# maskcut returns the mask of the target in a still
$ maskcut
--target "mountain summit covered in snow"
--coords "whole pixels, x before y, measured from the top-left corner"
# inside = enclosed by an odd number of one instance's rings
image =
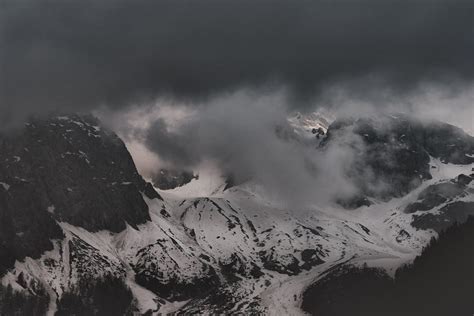
[[[2,288],[0,292],[0,314],[9,312],[57,315],[82,314],[146,314],[187,313],[224,314],[230,313],[292,315],[303,313],[301,306],[306,289],[322,280],[333,271],[347,267],[378,267],[387,278],[394,276],[398,268],[413,261],[434,236],[456,223],[463,223],[474,211],[474,138],[456,127],[440,122],[424,122],[402,115],[390,115],[345,119],[324,118],[319,115],[306,116],[299,114],[287,120],[288,125],[276,130],[282,141],[296,141],[312,149],[315,155],[341,145],[350,148],[354,157],[342,172],[359,189],[351,194],[335,195],[331,203],[302,208],[275,203],[259,190],[259,184],[251,180],[229,186],[225,178],[213,173],[188,176],[184,181],[168,172],[160,190],[141,177],[123,141],[93,117],[74,115],[31,121],[23,129],[0,136],[0,273]],[[121,305],[107,300],[111,297],[120,297]],[[180,185],[168,184],[176,180]]]

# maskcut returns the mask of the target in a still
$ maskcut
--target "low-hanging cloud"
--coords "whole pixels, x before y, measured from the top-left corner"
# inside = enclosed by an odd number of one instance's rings
[[[297,137],[288,123],[288,117],[295,111],[291,104],[292,99],[285,90],[262,91],[251,89],[242,89],[235,92],[215,96],[202,104],[186,105],[159,99],[152,105],[137,107],[132,111],[123,113],[114,118],[108,114],[102,114],[125,139],[130,144],[141,144],[140,150],[134,156],[142,157],[145,149],[148,154],[155,155],[154,159],[137,161],[138,167],[150,177],[161,168],[166,168],[197,171],[201,163],[211,161],[225,174],[231,174],[237,182],[249,180],[262,184],[265,193],[270,195],[274,201],[280,201],[292,206],[304,207],[313,203],[321,204],[356,195],[361,188],[356,182],[362,178],[370,192],[383,192],[388,186],[371,168],[360,160],[367,151],[364,141],[357,135],[346,129],[323,148],[318,148],[318,140],[314,137]],[[466,86],[459,90],[433,85],[421,87],[411,94],[399,95],[390,90],[367,91],[361,94],[350,84],[338,84],[327,89],[325,94],[313,100],[314,110],[329,104],[331,108],[330,113],[337,117],[375,117],[379,123],[379,128],[389,127],[386,114],[401,113],[419,120],[429,121],[435,119],[451,122],[472,133],[472,99],[474,88]],[[390,163],[389,156],[385,162]]]
[[[203,162],[212,161],[225,174],[231,174],[237,183],[251,179],[253,183],[259,183],[272,200],[282,202],[293,207],[303,207],[316,202],[320,203],[329,202],[337,196],[344,197],[357,193],[356,186],[347,179],[347,170],[351,165],[356,147],[362,151],[363,142],[355,135],[349,133],[323,151],[317,149],[318,143],[317,138],[291,138],[293,131],[288,126],[287,118],[290,110],[288,106],[288,96],[282,91],[265,94],[256,94],[248,89],[214,98],[192,117],[185,120],[178,126],[170,127],[164,118],[155,119],[146,129],[140,129],[131,135],[136,138],[140,138],[150,150],[158,154],[165,164],[174,168],[192,170]],[[281,137],[287,132],[290,138]]]
[[[473,2],[461,0],[419,0],[411,1],[385,0],[332,1],[246,0],[156,0],[57,1],[8,0],[0,2],[0,118],[3,125],[29,115],[56,110],[87,111],[103,105],[115,108],[145,102],[164,95],[174,98],[195,100],[242,87],[263,87],[270,82],[284,85],[298,97],[317,93],[327,83],[375,74],[384,78],[392,89],[405,92],[421,81],[471,80],[474,74],[474,35]],[[296,97],[292,105],[298,104]]]

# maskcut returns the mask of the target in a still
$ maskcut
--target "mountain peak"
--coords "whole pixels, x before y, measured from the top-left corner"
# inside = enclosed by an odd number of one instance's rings
[[[55,222],[67,222],[94,231],[105,229],[118,232],[124,229],[126,222],[134,226],[150,220],[147,204],[143,201],[143,193],[150,198],[161,198],[151,185],[146,183],[138,173],[131,157],[122,141],[112,132],[103,127],[97,119],[91,116],[70,115],[31,121],[20,131],[2,136],[0,140],[0,182],[0,204],[2,216],[0,222],[0,229],[3,240],[8,240],[8,247],[0,246],[1,259],[19,259],[27,255],[35,257],[47,249],[51,249],[50,239],[60,238],[62,232]]]

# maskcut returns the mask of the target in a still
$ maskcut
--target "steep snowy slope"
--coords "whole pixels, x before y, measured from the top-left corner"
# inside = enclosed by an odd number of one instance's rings
[[[67,237],[54,250],[47,253],[39,260],[27,260],[18,264],[3,280],[15,284],[19,278],[32,278],[37,282],[46,282],[57,295],[79,278],[94,277],[104,273],[111,273],[120,277],[126,277],[137,296],[144,312],[148,309],[169,311],[170,301],[187,301],[180,309],[187,312],[205,310],[214,312],[231,311],[263,311],[271,313],[297,313],[302,290],[323,272],[337,264],[351,262],[383,267],[390,271],[415,257],[434,233],[415,229],[410,225],[412,214],[403,213],[405,206],[412,201],[417,192],[403,198],[362,208],[348,213],[344,209],[312,210],[295,214],[253,200],[247,192],[236,189],[212,197],[185,199],[165,198],[166,202],[145,199],[149,206],[152,221],[134,228],[130,226],[117,235],[106,231],[91,233],[67,224],[60,224]]]

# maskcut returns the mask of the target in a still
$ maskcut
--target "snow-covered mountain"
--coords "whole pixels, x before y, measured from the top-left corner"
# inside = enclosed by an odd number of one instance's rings
[[[225,178],[210,168],[181,187],[164,191],[154,188],[139,175],[122,141],[91,117],[70,116],[32,122],[20,134],[4,136],[0,142],[0,272],[3,285],[33,295],[42,287],[49,298],[48,314],[54,315],[65,293],[71,292],[81,281],[110,276],[123,280],[133,293],[137,314],[179,313],[260,313],[272,315],[299,315],[303,292],[306,288],[333,269],[346,264],[381,267],[391,274],[400,266],[413,260],[438,231],[474,213],[474,139],[460,130],[443,123],[424,124],[403,116],[384,117],[383,130],[374,118],[336,121],[321,114],[297,115],[289,119],[289,124],[298,137],[314,137],[313,129],[323,128],[324,135],[317,150],[322,150],[346,131],[359,135],[365,145],[360,157],[376,172],[377,181],[393,185],[380,192],[361,182],[360,173],[350,174],[363,188],[351,203],[336,203],[304,209],[291,209],[268,200],[252,180],[226,189]]]

